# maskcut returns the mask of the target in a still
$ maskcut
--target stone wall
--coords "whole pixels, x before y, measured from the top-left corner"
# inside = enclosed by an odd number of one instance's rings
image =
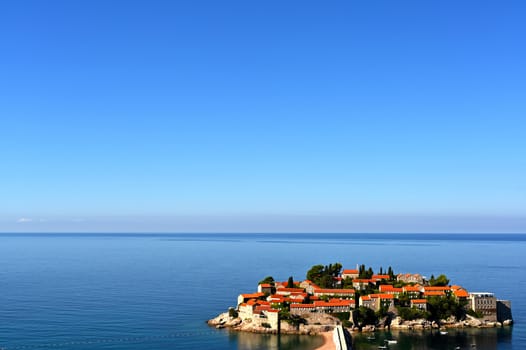
[[[497,300],[497,318],[498,322],[503,322],[507,320],[512,320],[511,303],[509,300]]]

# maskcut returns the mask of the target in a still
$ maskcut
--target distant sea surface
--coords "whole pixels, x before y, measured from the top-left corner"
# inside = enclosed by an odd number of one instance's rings
[[[461,235],[379,234],[369,235],[347,234],[48,234],[0,234],[0,348],[5,350],[24,349],[125,349],[129,350],[182,349],[249,349],[313,349],[321,343],[319,337],[258,335],[217,330],[206,325],[204,321],[236,305],[237,294],[255,291],[259,280],[270,274],[277,280],[285,280],[292,275],[296,281],[304,279],[306,271],[313,265],[340,262],[348,269],[362,263],[377,269],[392,266],[395,272],[417,272],[427,276],[446,274],[454,284],[460,284],[470,291],[494,292],[498,298],[511,300],[515,326],[503,329],[450,331],[446,336],[431,332],[377,334],[377,341],[371,341],[362,336],[354,336],[355,349],[377,349],[383,336],[399,339],[392,349],[472,349],[472,343],[478,349],[526,349],[526,235]]]

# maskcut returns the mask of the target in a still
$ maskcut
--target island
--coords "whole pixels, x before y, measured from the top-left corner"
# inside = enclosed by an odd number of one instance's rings
[[[234,330],[263,333],[287,333],[315,335],[333,331],[341,337],[345,337],[348,332],[368,332],[385,329],[435,329],[444,333],[449,328],[475,327],[479,328],[508,326],[512,324],[511,302],[507,300],[499,300],[492,292],[470,292],[458,284],[452,285],[446,275],[441,274],[436,277],[432,275],[428,278],[417,273],[395,273],[391,267],[374,272],[372,268],[357,264],[355,269],[343,269],[341,262],[327,265],[315,265],[309,269],[304,280],[296,281],[291,275],[286,282],[277,281],[270,275],[258,282],[257,291],[238,295],[236,306],[208,321],[209,325],[218,328],[229,328]]]

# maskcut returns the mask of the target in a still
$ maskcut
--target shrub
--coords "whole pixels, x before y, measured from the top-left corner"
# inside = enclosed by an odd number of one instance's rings
[[[341,321],[349,320],[350,316],[350,312],[340,312],[338,313],[331,313],[331,316],[333,316],[337,318]]]
[[[479,312],[477,312],[471,309],[470,308],[467,312],[467,314],[473,317],[478,318],[483,318],[483,315]]]
[[[238,317],[238,313],[234,308],[230,308],[228,314],[229,312],[229,316],[233,318],[237,318]]]
[[[426,318],[429,316],[427,312],[426,311],[415,308],[403,307],[397,307],[398,313],[400,317],[404,320],[413,320],[422,318]]]

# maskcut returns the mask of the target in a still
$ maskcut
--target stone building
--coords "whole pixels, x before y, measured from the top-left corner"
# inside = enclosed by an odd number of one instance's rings
[[[424,278],[422,275],[418,274],[404,273],[406,274],[399,274],[396,276],[397,280],[402,282],[409,283],[424,284],[425,282]]]
[[[494,293],[482,292],[469,293],[469,302],[471,309],[476,312],[481,314],[484,320],[490,321],[494,322],[497,321],[497,301]]]

